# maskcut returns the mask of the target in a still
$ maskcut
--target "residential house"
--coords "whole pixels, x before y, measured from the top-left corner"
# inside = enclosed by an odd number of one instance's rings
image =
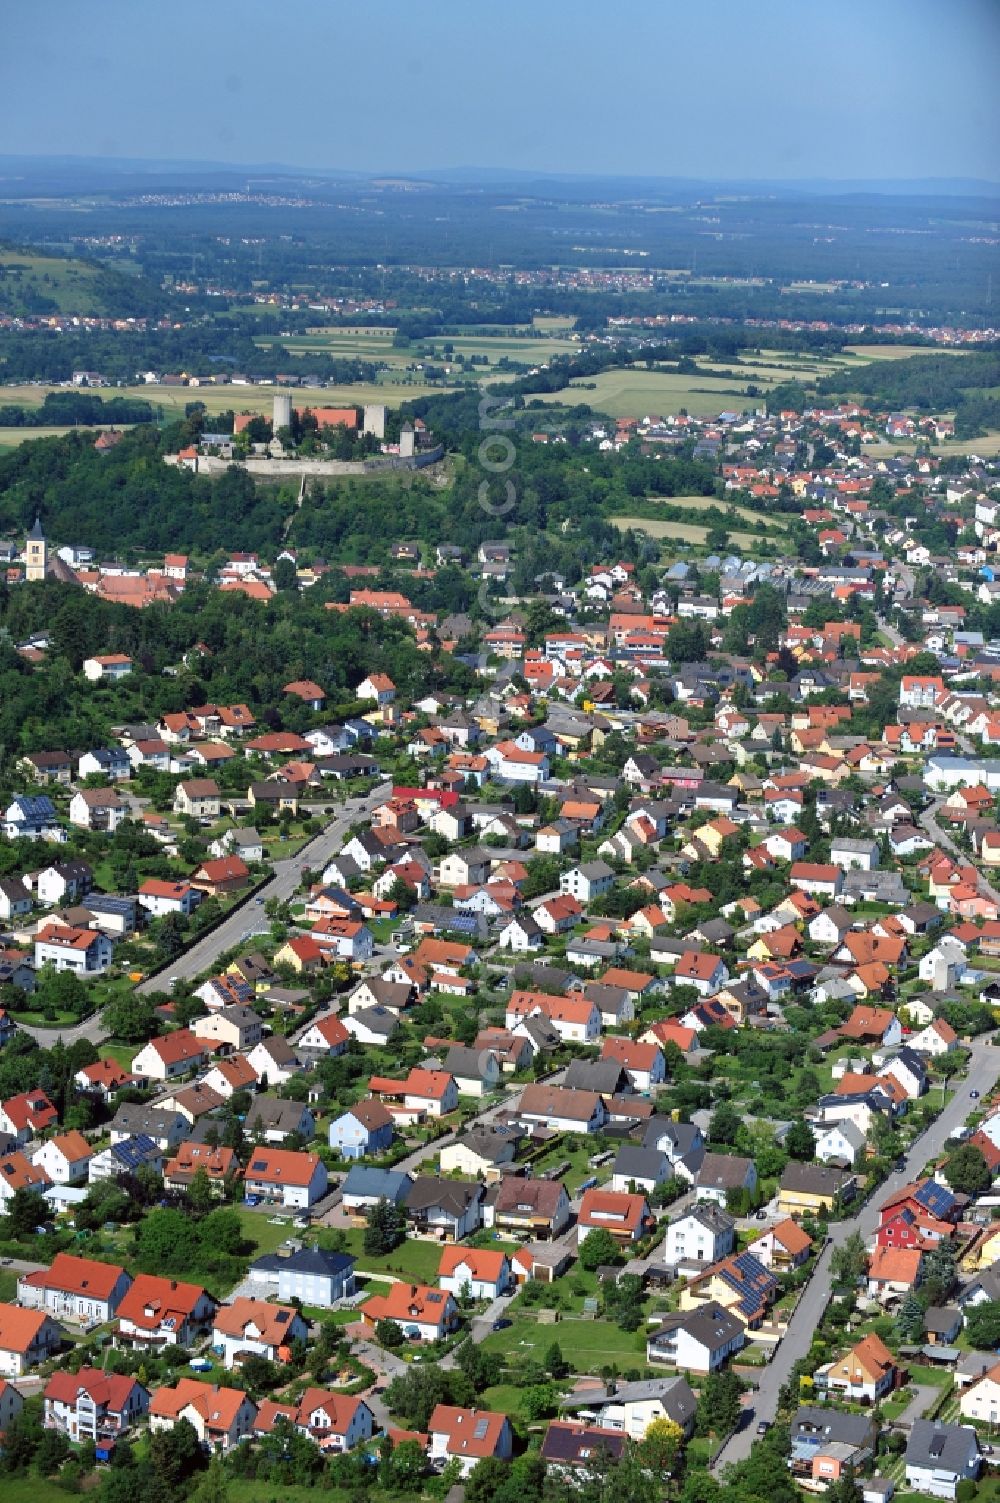
[[[80,1324],[103,1324],[113,1319],[133,1280],[122,1266],[58,1252],[49,1268],[19,1276],[17,1288],[18,1302],[26,1308],[45,1311],[55,1319]]]
[[[155,1352],[172,1345],[190,1347],[196,1338],[209,1330],[217,1302],[203,1287],[174,1279],[142,1273],[137,1276],[119,1303],[118,1312],[118,1340],[126,1345]]]
[[[25,1309],[6,1303],[0,1303],[0,1378],[16,1378],[24,1376],[33,1367],[55,1355],[59,1350],[62,1338],[59,1327],[50,1315],[38,1310]]]
[[[319,1155],[308,1152],[261,1146],[254,1149],[244,1175],[245,1194],[256,1196],[263,1200],[276,1202],[292,1209],[307,1209],[326,1194],[328,1185],[327,1170]]]
[[[513,1288],[513,1277],[508,1255],[504,1252],[491,1249],[476,1249],[455,1245],[442,1248],[438,1279],[440,1287],[457,1296],[462,1296],[466,1291],[472,1298],[492,1301]]]
[[[739,1319],[717,1303],[710,1302],[697,1308],[669,1315],[658,1329],[647,1337],[646,1353],[649,1363],[663,1363],[681,1370],[706,1375],[720,1370],[745,1343],[745,1327]]]
[[[181,1377],[173,1387],[160,1387],[152,1396],[149,1411],[149,1426],[152,1433],[172,1429],[182,1419],[191,1424],[202,1446],[211,1451],[225,1454],[252,1434],[258,1410],[243,1390],[204,1383],[195,1379]]]
[[[428,1426],[430,1437],[429,1455],[432,1462],[439,1461],[445,1463],[454,1459],[458,1461],[461,1475],[466,1476],[480,1460],[490,1457],[503,1461],[511,1460],[513,1452],[513,1434],[510,1421],[504,1413],[478,1409],[464,1409],[439,1403],[431,1415]]]
[[[258,1355],[278,1364],[290,1359],[292,1341],[306,1342],[309,1327],[295,1308],[239,1295],[229,1303],[219,1306],[215,1313],[211,1342],[221,1356],[225,1366],[231,1369],[248,1355]]]
[[[372,1328],[383,1320],[393,1321],[398,1325],[407,1339],[428,1342],[441,1340],[455,1328],[458,1322],[458,1309],[453,1296],[446,1291],[425,1286],[398,1282],[390,1286],[386,1293],[372,1296],[361,1305],[361,1313],[364,1324]]]
[[[250,1266],[248,1277],[253,1283],[262,1285],[281,1302],[300,1301],[303,1305],[326,1309],[353,1295],[355,1288],[354,1271],[356,1258],[348,1254],[333,1252],[316,1247],[301,1247],[296,1250],[263,1255]]]

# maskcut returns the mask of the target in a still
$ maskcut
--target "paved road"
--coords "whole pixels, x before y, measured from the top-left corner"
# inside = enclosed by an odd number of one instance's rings
[[[364,820],[377,805],[384,800],[391,788],[391,784],[383,784],[364,799],[348,806],[292,858],[275,863],[273,877],[258,892],[254,901],[237,909],[217,928],[179,956],[170,969],[170,974],[187,981],[208,969],[219,955],[239,944],[250,933],[263,928],[261,910],[266,901],[272,899],[282,902],[290,900],[300,885],[302,866],[320,871],[339,850],[344,836],[352,824]],[[140,984],[137,991],[148,994],[168,989],[168,979],[163,973]]]
[[[353,802],[292,858],[275,864],[274,876],[256,895],[264,900],[288,901],[300,886],[302,865],[320,870],[340,848],[344,835],[351,825],[364,819],[391,791],[391,784],[383,784],[362,801]],[[249,935],[268,932],[262,904],[251,902],[238,908],[216,929],[178,957],[168,974],[188,981],[210,966],[219,955],[239,944]],[[60,1038],[67,1046],[83,1038],[99,1046],[108,1036],[98,1012],[91,1017],[69,1028],[50,1028],[28,1025],[19,1025],[43,1047],[52,1047]],[[140,984],[136,990],[144,995],[161,992],[169,987],[168,976],[162,973]]]
[[[60,1040],[68,1047],[80,1039],[86,1039],[98,1046],[109,1035],[102,1023],[99,1011],[82,1022],[71,1027],[49,1028],[18,1023],[19,1030],[31,1036],[43,1047],[50,1048]]]
[[[755,1419],[774,1419],[779,1390],[786,1381],[795,1362],[807,1355],[814,1331],[823,1314],[831,1289],[831,1261],[833,1249],[857,1231],[867,1243],[874,1235],[878,1222],[878,1207],[886,1197],[920,1173],[926,1164],[940,1156],[951,1133],[962,1126],[973,1105],[969,1092],[976,1088],[984,1098],[1000,1076],[1000,1047],[978,1042],[972,1046],[968,1075],[942,1113],[915,1142],[908,1153],[906,1171],[890,1176],[853,1218],[833,1224],[829,1242],[821,1254],[771,1363],[761,1371],[753,1409],[743,1428],[729,1440],[717,1459],[715,1469],[747,1458],[755,1437]]]
[[[956,843],[946,829],[939,825],[936,817],[944,802],[943,798],[937,798],[919,814],[919,822],[929,837],[939,845],[967,865],[976,866],[975,860],[970,853],[961,849]],[[989,883],[977,866],[978,889],[1000,905],[1000,891]]]

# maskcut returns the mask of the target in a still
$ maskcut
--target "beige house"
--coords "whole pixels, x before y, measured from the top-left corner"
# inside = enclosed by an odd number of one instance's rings
[[[222,1008],[195,1020],[191,1025],[191,1032],[199,1039],[211,1045],[215,1052],[240,1052],[254,1047],[263,1036],[261,1019],[252,1008],[239,1004]]]
[[[257,1414],[256,1407],[242,1390],[206,1384],[190,1378],[181,1378],[175,1387],[162,1387],[153,1395],[149,1411],[149,1425],[152,1432],[171,1430],[182,1419],[187,1420],[195,1430],[200,1442],[212,1451],[226,1452],[251,1433]]]
[[[216,782],[208,777],[182,781],[177,785],[174,801],[174,812],[180,814],[197,818],[218,818],[220,814],[220,791]]]

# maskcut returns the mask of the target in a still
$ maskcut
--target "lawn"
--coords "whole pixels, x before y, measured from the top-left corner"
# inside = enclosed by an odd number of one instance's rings
[[[541,1324],[530,1316],[516,1316],[510,1328],[490,1334],[482,1344],[484,1351],[512,1357],[530,1356],[540,1361],[545,1351],[553,1342],[557,1342],[572,1370],[578,1373],[596,1373],[604,1366],[615,1364],[621,1367],[645,1367],[645,1330],[628,1333],[603,1320],[564,1317],[554,1324]]]
[[[300,1235],[292,1226],[292,1214],[282,1213],[278,1208],[256,1209],[244,1206],[236,1206],[236,1211],[239,1216],[244,1237],[255,1244],[253,1255],[274,1253],[280,1245],[290,1237]],[[271,1224],[271,1217],[280,1214],[288,1215],[280,1226]]]
[[[51,1480],[40,1478],[36,1475],[12,1476],[4,1474],[2,1492],[4,1503],[65,1503],[68,1495],[67,1490]]]
[[[665,506],[683,507],[698,510],[708,510],[716,508],[725,513],[731,511],[735,512],[741,519],[751,524],[787,528],[790,519],[780,514],[757,512],[747,507],[735,505],[727,498],[722,500],[714,496],[692,495],[680,496],[651,496],[647,499],[652,502],[662,502]]]
[[[442,1249],[440,1243],[409,1238],[391,1253],[379,1255],[366,1254],[363,1250],[364,1229],[351,1229],[346,1232],[346,1251],[358,1258],[358,1269],[388,1273],[400,1278],[422,1283],[436,1283]],[[321,1245],[330,1240],[321,1233],[320,1240]]]

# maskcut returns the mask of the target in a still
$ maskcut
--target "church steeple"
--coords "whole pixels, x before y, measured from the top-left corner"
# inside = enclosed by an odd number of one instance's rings
[[[34,524],[27,537],[25,558],[26,568],[26,581],[33,582],[44,580],[47,570],[47,545],[40,521],[40,517],[36,515]]]

